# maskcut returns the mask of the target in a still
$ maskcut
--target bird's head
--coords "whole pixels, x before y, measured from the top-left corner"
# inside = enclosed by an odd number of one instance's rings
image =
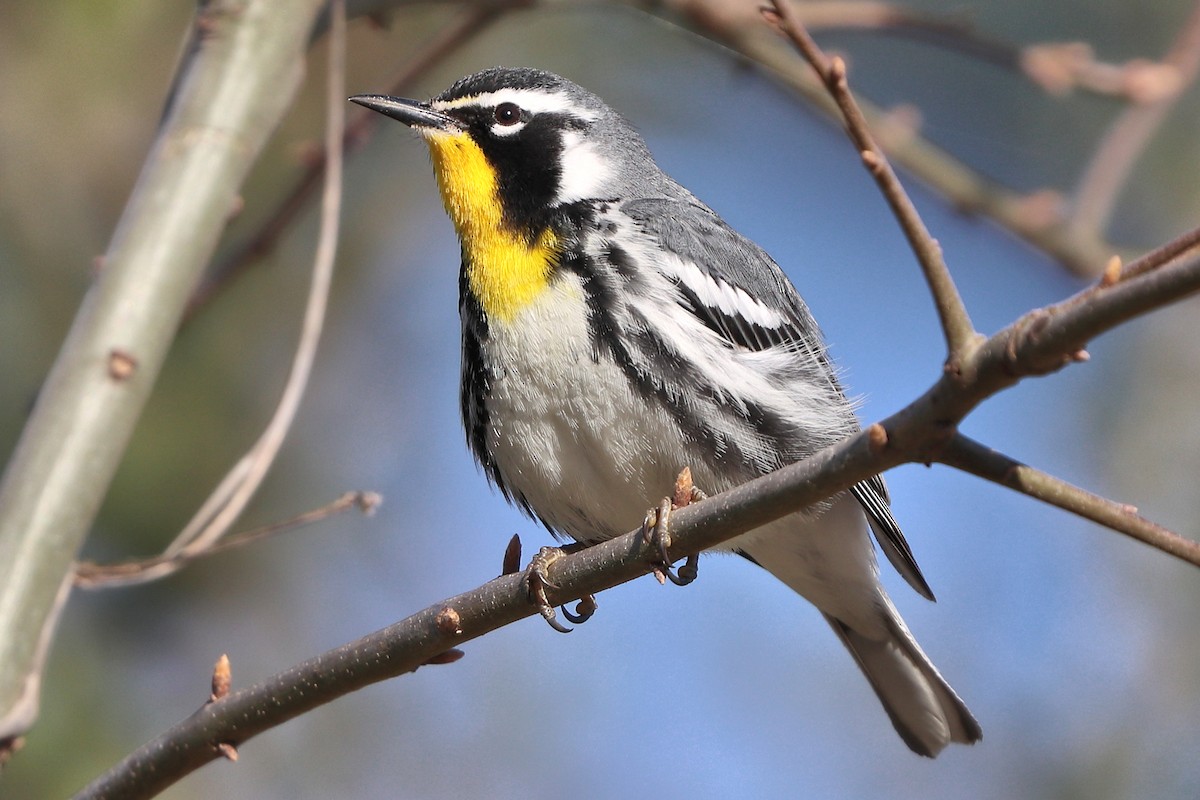
[[[516,234],[537,238],[557,209],[579,201],[617,198],[659,174],[639,134],[618,114],[590,92],[552,73],[530,69],[492,68],[464,78],[433,99],[422,101],[379,95],[357,95],[350,100],[407,124],[428,143],[446,209],[464,239],[478,226],[501,226]]]

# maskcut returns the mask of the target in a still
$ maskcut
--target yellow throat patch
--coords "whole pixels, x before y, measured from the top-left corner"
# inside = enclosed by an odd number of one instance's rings
[[[505,226],[495,173],[479,146],[466,134],[429,131],[426,136],[444,205],[462,242],[469,286],[489,319],[510,320],[547,287],[553,263],[559,253],[559,239],[548,229],[532,240]]]

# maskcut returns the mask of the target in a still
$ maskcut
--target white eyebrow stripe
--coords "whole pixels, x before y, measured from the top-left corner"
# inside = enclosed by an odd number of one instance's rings
[[[565,113],[587,122],[591,122],[599,119],[599,114],[574,102],[569,95],[563,92],[550,92],[542,90],[504,88],[497,91],[465,96],[448,101],[435,100],[431,102],[431,108],[440,111],[474,105],[486,107],[493,107],[505,102],[512,102],[523,109],[535,113]]]

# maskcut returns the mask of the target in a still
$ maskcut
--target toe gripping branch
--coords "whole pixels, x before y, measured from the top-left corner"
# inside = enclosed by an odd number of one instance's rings
[[[698,554],[690,554],[677,572],[672,570],[672,560],[668,552],[671,542],[669,523],[671,512],[707,498],[707,494],[694,485],[689,466],[684,468],[678,475],[672,496],[663,498],[658,507],[650,509],[646,514],[642,527],[642,533],[646,542],[656,548],[659,558],[655,565],[654,574],[661,584],[667,579],[678,586],[686,586],[695,580],[698,574]]]
[[[678,571],[673,571],[669,548],[671,543],[669,523],[671,513],[692,503],[706,499],[707,495],[693,484],[690,468],[685,467],[678,475],[672,496],[663,498],[658,507],[650,509],[645,516],[642,527],[642,535],[647,543],[655,548],[659,558],[654,563],[654,574],[662,584],[668,579],[677,586],[685,586],[694,581],[698,574],[698,554],[689,555]],[[564,547],[542,547],[531,560],[523,575],[523,581],[530,601],[549,625],[557,631],[568,634],[572,629],[559,622],[554,606],[548,600],[547,589],[560,588],[548,579],[548,568],[562,556],[584,545],[575,544]],[[564,605],[560,607],[563,617],[573,624],[582,624],[591,618],[597,609],[595,597],[589,594],[579,600],[573,613]],[[516,573],[520,558],[520,540],[514,536],[505,553],[504,574]]]
[[[547,570],[552,563],[562,557],[567,552],[565,548],[555,547],[542,547],[532,559],[524,574],[523,579],[530,602],[534,604],[543,618],[552,628],[562,633],[569,633],[572,629],[557,621],[555,608],[548,601],[546,590],[559,588],[548,579]],[[561,606],[562,615],[573,624],[581,624],[589,620],[597,608],[595,597],[589,594],[579,599],[574,613],[569,610],[566,605]]]

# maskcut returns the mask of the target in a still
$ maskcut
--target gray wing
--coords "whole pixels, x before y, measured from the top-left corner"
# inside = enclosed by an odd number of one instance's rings
[[[686,285],[680,287],[694,306],[690,309],[711,328],[734,343],[755,350],[782,345],[801,346],[828,368],[829,364],[824,352],[823,338],[814,318],[794,287],[771,258],[758,246],[734,230],[710,209],[695,199],[643,198],[625,202],[621,207],[622,212],[635,220],[643,231],[656,239],[663,248],[698,266],[714,279],[744,291],[751,297],[778,312],[781,318],[779,325],[769,326],[758,324],[741,314],[732,313],[700,300]]]
[[[881,476],[877,475],[850,488],[851,492],[865,511],[871,528],[880,547],[892,565],[917,593],[931,601],[937,600],[923,575],[899,526],[891,512],[887,490]]]
[[[709,277],[741,290],[779,314],[776,324],[765,324],[733,309],[706,302],[697,292],[681,282],[678,286],[690,309],[707,326],[733,344],[756,351],[782,345],[803,354],[813,380],[826,380],[838,395],[845,398],[827,354],[819,327],[798,292],[773,260],[763,250],[731,228],[708,207],[693,199],[643,198],[622,203],[622,211],[637,222],[642,231],[655,237],[662,247],[701,268]],[[923,598],[935,599],[890,508],[886,487],[880,475],[851,487],[852,494],[862,506],[880,548],[897,571]]]

